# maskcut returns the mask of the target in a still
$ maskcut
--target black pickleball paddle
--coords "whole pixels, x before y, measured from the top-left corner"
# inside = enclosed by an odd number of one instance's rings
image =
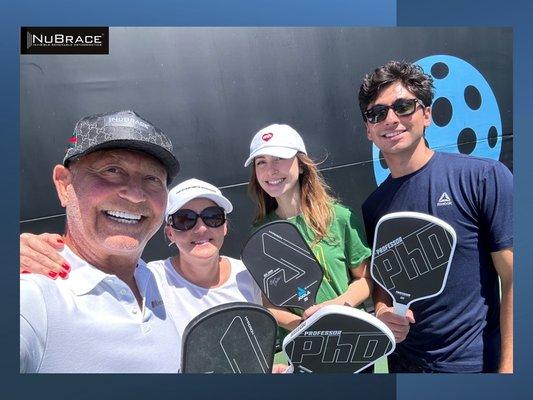
[[[445,286],[457,240],[455,231],[450,225],[436,217],[425,214],[413,212],[398,212],[385,215],[378,221],[375,232],[371,265],[371,275],[378,284],[392,296],[395,313],[401,315],[405,315],[410,304],[416,301],[433,297],[441,293]]]
[[[277,327],[276,321],[270,312],[261,306],[244,302],[236,302],[219,305],[203,312],[190,321],[184,331],[182,341],[182,358],[180,371],[184,373],[270,373],[272,368]]]
[[[302,373],[356,373],[375,363],[378,359],[391,353],[395,347],[394,335],[386,325],[375,317],[367,313],[357,309],[344,306],[328,305],[320,309],[301,324],[283,340],[283,350],[289,360],[290,367],[287,372]]]
[[[242,252],[241,258],[246,267],[266,297],[272,304],[282,307],[296,307],[304,310],[315,304],[315,298],[323,276],[322,268],[296,226],[286,221],[274,221],[263,226],[253,233],[246,243]]]

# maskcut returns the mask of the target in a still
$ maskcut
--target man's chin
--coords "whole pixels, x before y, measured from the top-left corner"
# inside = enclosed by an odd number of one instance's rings
[[[137,252],[142,253],[143,250],[146,243],[142,242],[138,239],[130,236],[114,235],[106,238],[104,242],[105,247],[118,253],[122,253],[124,252],[128,253],[133,252]]]

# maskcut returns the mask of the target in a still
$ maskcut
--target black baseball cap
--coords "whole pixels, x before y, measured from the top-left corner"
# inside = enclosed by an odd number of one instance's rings
[[[98,150],[120,148],[141,151],[154,157],[162,163],[167,171],[167,183],[170,183],[179,171],[179,162],[172,153],[173,147],[169,138],[159,129],[133,111],[122,111],[88,116],[81,119],[76,123],[73,134],[70,139],[70,143],[63,160],[63,165],[68,166],[70,162]]]

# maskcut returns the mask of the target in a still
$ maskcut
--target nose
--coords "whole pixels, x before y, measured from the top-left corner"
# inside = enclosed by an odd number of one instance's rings
[[[208,228],[205,224],[203,220],[199,217],[198,218],[195,225],[193,229],[194,231],[194,233],[204,233]]]
[[[400,120],[396,114],[392,109],[393,108],[389,108],[387,111],[387,115],[385,118],[384,122],[387,124],[396,124],[401,121]]]
[[[399,122],[399,118],[393,110],[392,108],[388,108],[386,117],[384,121],[387,124],[394,124]]]
[[[139,180],[131,178],[122,187],[119,192],[119,197],[120,197],[133,203],[140,203],[146,201],[146,194],[142,182],[139,182]]]
[[[268,165],[268,171],[270,175],[274,175],[279,172],[278,166],[276,161],[270,161]]]

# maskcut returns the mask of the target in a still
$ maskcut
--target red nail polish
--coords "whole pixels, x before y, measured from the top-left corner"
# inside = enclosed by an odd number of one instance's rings
[[[64,271],[60,271],[62,272],[59,272],[59,276],[63,279],[66,279],[68,276],[68,272]]]
[[[61,239],[57,239],[57,242],[60,244],[64,244],[64,243],[63,239],[59,238]]]
[[[21,270],[21,274],[30,274],[31,272],[27,270],[23,270],[22,272]]]
[[[54,271],[52,271],[48,273],[48,275],[50,278],[55,280],[56,278],[57,280],[58,273]]]
[[[71,268],[71,267],[68,263],[64,262],[63,264],[62,262],[62,267],[66,272],[70,272]]]

